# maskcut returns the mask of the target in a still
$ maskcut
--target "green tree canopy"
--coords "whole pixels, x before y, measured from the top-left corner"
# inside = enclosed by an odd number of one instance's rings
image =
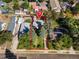
[[[24,2],[21,6],[22,8],[27,9],[29,7],[29,3],[28,0],[24,0]]]
[[[1,31],[0,34],[0,45],[6,42],[7,41],[11,41],[12,39],[12,33],[7,31]]]
[[[69,18],[65,19],[67,20],[67,22],[69,29],[70,32],[72,37],[74,37],[76,34],[78,38],[79,32],[79,20],[77,19]]]
[[[13,9],[15,10],[19,9],[19,1],[17,0],[13,0]]]
[[[41,36],[37,36],[37,35],[34,30],[33,28],[32,30],[32,48],[38,48],[43,49],[44,48],[44,44],[43,37]]]
[[[59,50],[66,49],[67,49],[71,47],[72,45],[72,38],[68,35],[65,34],[58,39],[54,41],[51,41],[51,45],[49,42],[49,49],[52,49],[50,48]]]
[[[75,50],[79,50],[79,46],[78,48],[79,44],[79,20],[77,19],[72,18],[74,17],[70,18],[72,17],[68,17],[64,18],[61,22],[60,20],[62,19],[57,20],[60,21],[59,24],[60,25],[65,25],[62,27],[66,27],[69,31],[69,34],[68,35],[72,37],[73,40],[72,45],[73,43],[73,47]]]
[[[26,33],[19,37],[19,44],[18,48],[23,49],[24,48],[29,49],[30,47],[30,42],[29,37],[29,33],[30,32]]]
[[[78,38],[74,38],[73,42],[73,46],[74,50],[79,50],[79,35]]]
[[[76,7],[76,8],[79,13],[79,3],[77,3],[75,7]]]
[[[9,3],[13,0],[2,0],[4,2]]]

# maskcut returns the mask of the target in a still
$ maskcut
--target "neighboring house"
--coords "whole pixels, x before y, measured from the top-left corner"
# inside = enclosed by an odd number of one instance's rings
[[[21,25],[23,22],[23,18],[19,17],[19,19],[17,16],[13,16],[11,21],[10,22],[8,26],[8,31],[12,32],[14,35],[15,30],[14,29],[16,26],[16,24]],[[18,27],[19,27],[19,26],[18,25]],[[17,30],[18,30],[18,29],[17,28]]]
[[[8,31],[11,31],[13,33],[16,22],[16,16],[13,16],[11,21],[10,22],[8,26]]]
[[[59,5],[59,0],[50,0],[51,9],[55,11],[56,12],[60,12],[61,10],[60,3]]]

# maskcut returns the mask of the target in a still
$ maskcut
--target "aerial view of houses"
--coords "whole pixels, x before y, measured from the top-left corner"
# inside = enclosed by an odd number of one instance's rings
[[[3,49],[1,50],[8,48],[14,50],[18,49],[33,50],[68,50],[74,52],[72,53],[77,53],[74,51],[79,51],[79,21],[78,23],[79,19],[79,0],[0,0],[0,50]]]

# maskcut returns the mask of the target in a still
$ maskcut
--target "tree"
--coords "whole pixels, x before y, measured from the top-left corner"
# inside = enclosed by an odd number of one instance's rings
[[[38,0],[39,2],[43,2],[45,0]]]
[[[59,49],[60,51],[61,49],[69,49],[72,46],[72,38],[68,35],[65,34],[58,39],[54,41],[52,41],[49,43],[50,44],[49,49],[53,48],[52,49],[57,49],[57,50]],[[51,43],[51,44],[50,43]]]
[[[33,29],[32,34],[32,48],[40,48],[38,49],[42,48],[40,49],[44,48],[44,44],[43,37],[39,36],[38,37],[34,30]]]
[[[13,0],[2,0],[4,2],[9,3]]]
[[[13,9],[15,10],[19,9],[19,1],[17,0],[13,0]]]
[[[69,16],[65,17],[67,18],[61,19],[58,20],[59,24],[69,30],[69,34],[67,35],[71,36],[72,40],[73,38],[72,45],[73,43],[73,47],[75,50],[79,50],[79,46],[78,48],[79,44],[79,20],[77,19],[72,18],[74,17],[67,17]]]
[[[76,8],[79,13],[79,3],[77,3],[75,7],[76,7]]]
[[[73,47],[75,50],[79,50],[79,20],[78,19],[74,19],[70,18],[69,23],[68,22],[69,26],[70,34],[73,39]]]
[[[69,30],[71,34],[70,34],[73,38],[76,34],[78,38],[79,32],[79,20],[71,18],[68,18],[67,22],[68,21],[67,25],[68,23]]]
[[[7,41],[11,41],[12,39],[12,33],[7,31],[1,31],[0,34],[0,45],[6,42]]]
[[[74,38],[73,42],[73,46],[74,50],[79,50],[79,35],[78,38]]]
[[[67,18],[60,18],[56,21],[58,22],[60,26],[64,27],[69,30],[70,33],[68,34],[73,37],[76,35],[78,36],[79,34],[79,20],[75,19],[72,17],[73,18],[69,17],[65,17]]]
[[[28,0],[24,0],[24,2],[21,6],[22,8],[27,9],[29,7],[29,3]]]
[[[23,49],[24,48],[29,49],[30,47],[30,42],[29,37],[29,33],[30,32],[26,33],[19,37],[19,44],[18,48]]]

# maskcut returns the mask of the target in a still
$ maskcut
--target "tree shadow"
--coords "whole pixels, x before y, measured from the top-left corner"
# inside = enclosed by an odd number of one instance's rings
[[[5,57],[8,59],[17,59],[16,55],[13,54],[15,53],[13,53],[8,49],[6,49],[5,53]]]

